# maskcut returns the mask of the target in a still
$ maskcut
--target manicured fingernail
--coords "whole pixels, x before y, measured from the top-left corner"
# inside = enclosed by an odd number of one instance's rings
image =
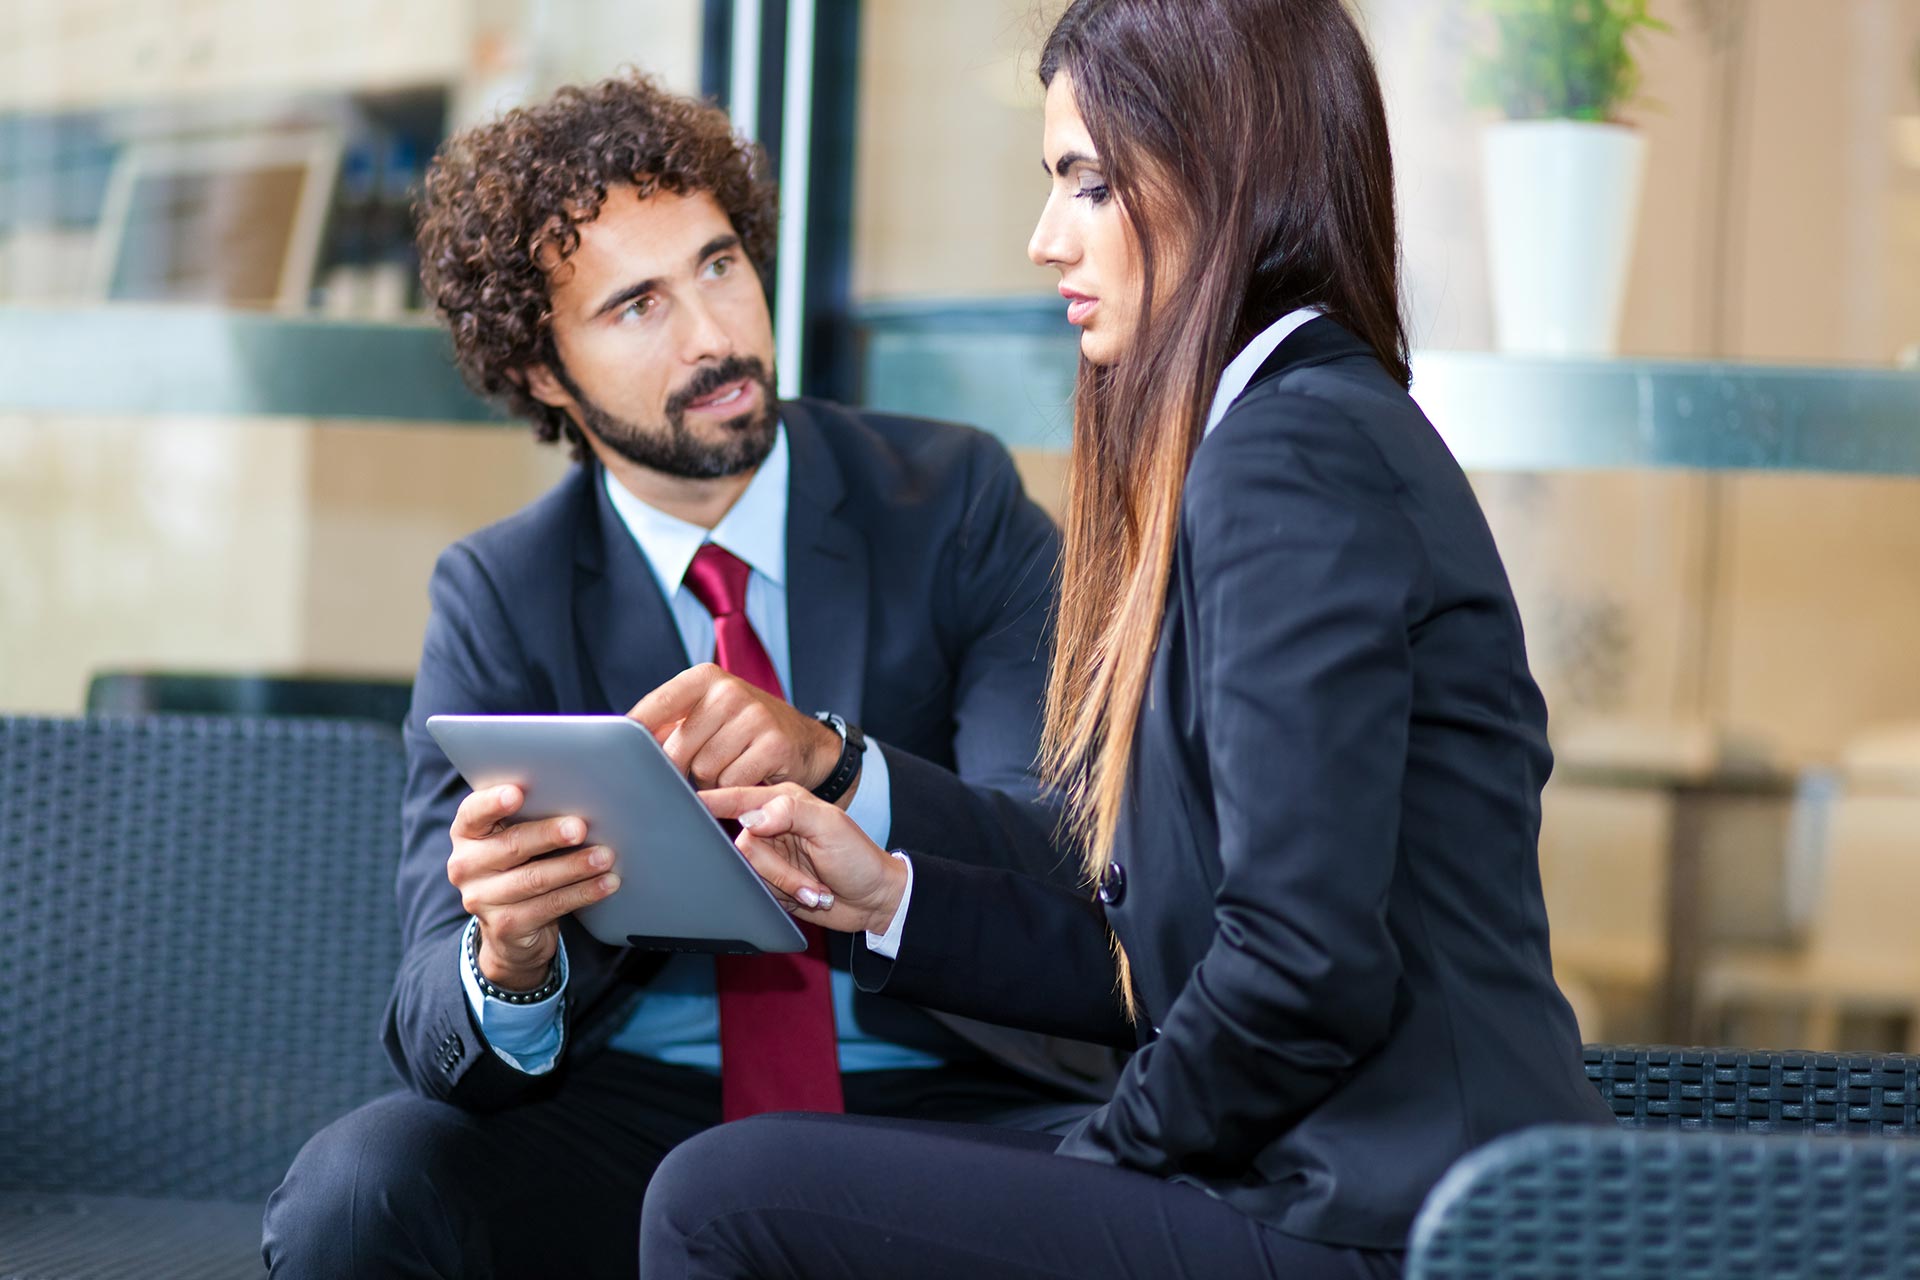
[[[605,868],[611,864],[611,852],[604,848],[596,848],[589,856],[590,865],[597,869]]]
[[[829,893],[816,894],[817,900],[816,907],[820,910],[830,910],[834,905],[835,900],[833,894]]]
[[[803,905],[811,909],[818,908],[821,903],[821,896],[810,887],[800,887],[795,896]]]
[[[608,874],[600,879],[599,886],[603,893],[611,894],[618,889],[621,882],[618,874]]]
[[[764,810],[757,809],[744,812],[738,819],[741,826],[750,829],[763,825],[767,821],[767,816]]]

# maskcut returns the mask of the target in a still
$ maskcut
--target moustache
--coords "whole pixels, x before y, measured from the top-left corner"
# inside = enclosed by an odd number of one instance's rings
[[[747,378],[764,386],[768,381],[766,367],[756,356],[731,356],[713,365],[706,366],[690,377],[685,385],[671,396],[666,405],[666,411],[670,418],[677,421],[694,401],[712,393],[731,383]]]

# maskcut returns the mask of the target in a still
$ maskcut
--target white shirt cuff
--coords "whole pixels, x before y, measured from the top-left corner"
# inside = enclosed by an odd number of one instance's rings
[[[913,867],[910,859],[904,852],[894,851],[891,856],[903,862],[907,870],[907,880],[898,906],[891,922],[883,934],[876,934],[871,931],[866,931],[865,940],[869,951],[890,960],[896,960],[908,912],[913,886]]]

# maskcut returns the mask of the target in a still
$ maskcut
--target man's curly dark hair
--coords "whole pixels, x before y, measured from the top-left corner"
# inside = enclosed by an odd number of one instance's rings
[[[716,106],[667,91],[651,78],[630,70],[594,85],[564,87],[545,103],[518,109],[447,139],[436,155],[414,206],[423,286],[451,330],[458,365],[471,387],[531,420],[543,443],[566,437],[577,461],[590,456],[580,432],[565,413],[532,397],[519,373],[530,365],[558,363],[550,327],[550,273],[579,247],[579,226],[597,217],[611,185],[631,184],[643,198],[661,189],[676,194],[709,192],[728,215],[762,281],[770,281],[777,238],[777,188],[766,176],[758,149],[734,134],[728,116]]]

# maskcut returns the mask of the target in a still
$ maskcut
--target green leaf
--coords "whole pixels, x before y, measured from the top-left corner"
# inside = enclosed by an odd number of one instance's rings
[[[1648,0],[1471,0],[1475,10],[1488,21],[1495,46],[1476,57],[1470,69],[1469,92],[1476,105],[1494,107],[1511,119],[1562,118],[1596,121],[1615,120],[1621,107],[1638,97],[1641,72],[1630,45],[1644,33],[1670,33],[1670,27],[1650,14]]]

